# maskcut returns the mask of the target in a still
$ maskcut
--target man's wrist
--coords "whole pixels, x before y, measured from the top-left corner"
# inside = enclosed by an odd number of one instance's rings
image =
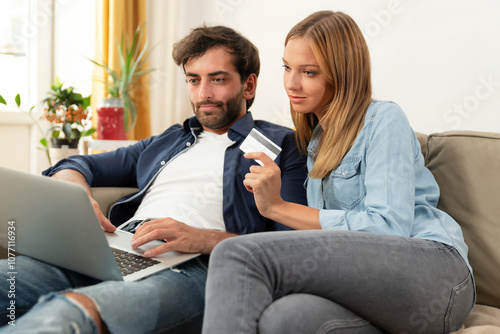
[[[220,242],[230,237],[239,236],[236,234],[226,232],[211,230],[204,230],[204,237],[201,248],[200,253],[205,254],[210,254],[215,246]]]
[[[90,198],[93,198],[91,190],[83,174],[75,170],[71,169],[62,169],[51,176],[52,178],[80,185],[84,188]]]

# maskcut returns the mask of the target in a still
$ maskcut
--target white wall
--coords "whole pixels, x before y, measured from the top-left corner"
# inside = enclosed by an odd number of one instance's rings
[[[54,17],[54,76],[59,76],[62,81],[68,86],[73,86],[84,96],[89,96],[92,92],[92,79],[93,65],[89,58],[94,60],[96,22],[95,13],[95,1],[81,0],[55,0]]]
[[[445,130],[474,130],[500,132],[500,1],[494,0],[418,0],[194,0],[148,0],[148,27],[153,48],[151,63],[157,69],[151,77],[152,119],[153,134],[158,134],[173,123],[179,122],[192,114],[182,72],[173,63],[171,56],[171,44],[201,24],[223,24],[235,28],[254,42],[260,50],[262,66],[255,104],[251,107],[255,117],[291,126],[287,99],[282,86],[282,54],[284,37],[293,25],[310,13],[324,9],[345,11],[357,21],[369,43],[372,58],[374,93],[376,98],[393,100],[402,106],[415,130],[426,133]],[[55,56],[46,61],[51,45],[44,36],[50,35],[51,25],[46,19],[49,14],[48,5],[41,6],[43,15],[35,19],[35,37],[42,40],[33,61],[38,63],[39,72],[31,77],[35,101],[40,100],[49,88],[51,77],[56,74],[69,84],[77,86],[83,94],[90,94],[92,68],[85,56],[92,57],[94,44],[94,1],[80,0],[43,0],[38,4],[55,4],[54,36]],[[37,151],[34,131],[24,115],[5,115],[0,112],[0,140],[3,144],[0,153],[0,165],[38,172],[47,166],[42,152]],[[13,146],[5,146],[13,140],[12,132],[23,138]]]
[[[176,12],[178,21],[175,34],[178,39],[184,36],[189,30],[202,24],[223,24],[234,28],[250,39],[260,50],[262,64],[256,100],[252,107],[253,117],[290,125],[288,102],[282,86],[282,57],[284,37],[294,24],[314,11],[325,9],[343,11],[354,18],[367,38],[372,58],[374,98],[393,100],[402,106],[415,130],[426,133],[447,130],[460,130],[499,131],[500,91],[500,2],[496,0],[444,0],[440,1],[426,0],[415,1],[407,0],[242,0],[170,0],[177,5]],[[156,73],[177,86],[175,94],[169,98],[175,100],[177,114],[174,118],[177,122],[192,114],[181,72]],[[158,17],[172,17],[172,12],[158,13],[158,0],[151,0],[149,4]],[[170,54],[166,53],[163,58],[164,67],[173,64]],[[168,123],[156,124],[155,132],[171,124],[171,119]],[[159,111],[173,114],[172,108]]]

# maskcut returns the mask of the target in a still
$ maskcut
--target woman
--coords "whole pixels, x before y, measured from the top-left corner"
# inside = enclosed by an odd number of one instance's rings
[[[262,215],[301,231],[258,234],[228,239],[216,247],[211,257],[207,290],[204,333],[376,333],[443,333],[457,330],[470,312],[475,300],[474,285],[465,245],[460,227],[451,217],[436,208],[439,196],[438,186],[429,170],[425,168],[418,141],[401,109],[395,103],[372,100],[369,52],[360,30],[351,17],[339,12],[322,11],[314,13],[293,27],[286,38],[284,54],[284,85],[289,97],[299,144],[308,156],[307,207],[282,201],[279,170],[272,160],[262,153],[247,154],[245,158],[262,160],[264,166],[252,166],[244,182],[247,189],[252,192]]]

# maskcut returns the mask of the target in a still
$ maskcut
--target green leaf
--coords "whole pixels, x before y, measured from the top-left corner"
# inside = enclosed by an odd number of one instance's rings
[[[91,95],[88,96],[84,98],[83,99],[83,103],[82,107],[84,110],[87,109],[87,108],[90,104],[91,99]]]
[[[40,142],[43,147],[48,147],[48,140],[47,142],[46,138],[42,138],[41,140],[40,138]]]
[[[63,122],[62,130],[66,138],[67,139],[71,139],[72,137],[73,132],[71,127],[71,123],[65,122],[64,124]]]
[[[81,132],[81,137],[86,137],[92,135],[95,131],[96,133],[96,129],[94,128],[90,128],[92,129],[85,130]]]
[[[21,101],[21,99],[20,94],[17,94],[15,98],[15,101],[18,107],[20,107]]]
[[[81,138],[81,134],[80,130],[79,130],[75,128],[72,129],[72,134],[70,139],[73,140],[79,140]]]
[[[6,105],[7,104],[4,98],[0,95],[0,103]]]
[[[73,100],[81,102],[83,101],[83,98],[81,94],[79,93],[73,93],[71,97]]]

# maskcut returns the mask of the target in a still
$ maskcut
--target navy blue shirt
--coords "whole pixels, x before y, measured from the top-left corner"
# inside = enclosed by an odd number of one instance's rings
[[[72,169],[82,173],[90,187],[139,187],[139,192],[124,197],[111,208],[109,218],[114,225],[118,226],[133,216],[145,194],[159,172],[169,161],[196,144],[197,135],[202,131],[202,125],[193,117],[186,120],[183,125],[175,124],[159,135],[143,140],[136,144],[109,152],[93,155],[73,156],[63,160],[42,173],[48,177],[63,169]],[[243,234],[266,231],[290,229],[289,228],[265,218],[259,214],[252,194],[245,189],[243,181],[251,165],[258,164],[253,160],[246,159],[239,147],[253,127],[257,129],[276,144],[281,147],[282,151],[275,160],[281,170],[282,184],[281,194],[284,200],[307,205],[304,183],[307,173],[305,157],[300,154],[296,145],[295,134],[291,129],[264,121],[254,121],[250,113],[242,117],[228,130],[228,137],[236,143],[226,149],[224,162],[223,181],[223,212],[224,222],[227,232]]]

